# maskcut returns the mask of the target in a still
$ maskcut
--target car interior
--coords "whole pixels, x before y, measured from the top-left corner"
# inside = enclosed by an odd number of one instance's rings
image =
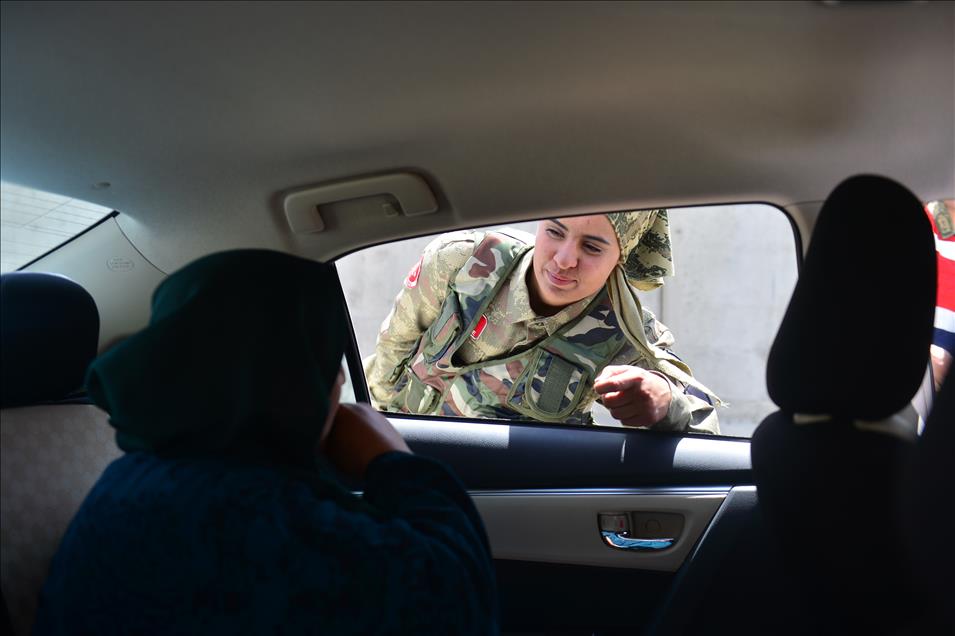
[[[344,360],[353,401],[367,402],[362,321],[378,325],[352,289],[368,287],[387,308],[423,244],[443,232],[625,210],[669,209],[679,231],[697,225],[700,263],[674,308],[697,316],[677,339],[707,340],[712,305],[701,297],[741,296],[756,313],[762,297],[706,276],[708,243],[728,260],[757,254],[745,269],[773,269],[795,260],[799,278],[773,290],[784,302],[758,322],[768,335],[739,380],[769,396],[753,415],[752,432],[703,435],[629,428],[387,413],[413,451],[448,463],[466,485],[486,525],[498,579],[503,634],[931,634],[955,632],[954,379],[932,394],[929,369],[937,266],[926,202],[955,198],[955,2],[802,2],[2,2],[2,111],[3,251],[20,250],[26,189],[98,206],[95,220],[6,267],[2,276],[2,434],[0,438],[3,628],[11,634],[30,634],[49,563],[71,518],[105,467],[120,454],[107,418],[81,390],[91,360],[148,322],[152,291],[171,273],[202,256],[233,248],[267,248],[337,265],[342,292],[327,303],[344,303],[354,324]],[[759,250],[762,238],[724,220],[757,204],[784,219],[791,247],[772,258]],[[730,368],[748,325],[709,348],[712,358]],[[348,262],[390,245],[398,256],[370,274]],[[714,214],[711,224],[677,220],[684,208],[705,207]],[[395,283],[380,294],[376,278]]]

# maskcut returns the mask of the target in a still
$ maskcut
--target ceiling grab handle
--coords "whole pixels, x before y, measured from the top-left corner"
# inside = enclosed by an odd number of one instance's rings
[[[326,229],[318,206],[336,202],[371,197],[383,197],[378,201],[369,201],[370,205],[390,216],[401,214],[410,217],[435,213],[438,209],[437,200],[428,183],[420,176],[412,173],[400,172],[338,181],[289,192],[283,196],[283,208],[291,230],[298,234],[318,233]],[[397,203],[397,211],[392,201],[392,197]]]

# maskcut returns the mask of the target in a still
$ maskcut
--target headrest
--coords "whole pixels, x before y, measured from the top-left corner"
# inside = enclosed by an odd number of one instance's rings
[[[99,333],[99,315],[93,298],[81,286],[65,277],[53,274],[29,272],[10,272],[0,276],[0,329],[2,380],[0,384],[0,404],[3,408],[61,399],[82,387],[87,366],[96,356]]]
[[[912,398],[925,374],[932,335],[936,287],[936,258],[931,226],[919,200],[904,187],[884,177],[864,175],[848,178],[831,193],[820,212],[800,275],[768,360],[767,381],[770,397],[784,412],[827,415],[864,420],[881,420],[901,410]]]

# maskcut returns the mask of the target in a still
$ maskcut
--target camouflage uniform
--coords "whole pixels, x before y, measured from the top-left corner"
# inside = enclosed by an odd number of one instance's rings
[[[427,246],[417,266],[410,273],[380,331],[375,353],[364,362],[373,404],[383,410],[484,418],[519,419],[572,424],[591,424],[590,410],[597,396],[593,389],[594,378],[608,365],[629,364],[657,371],[620,331],[606,288],[566,307],[553,316],[543,317],[533,313],[526,281],[533,257],[532,238],[524,233],[464,231],[443,235]],[[656,429],[719,433],[718,420],[711,403],[685,391],[686,384],[661,372],[671,385],[671,403],[666,417],[655,425]],[[672,333],[648,311],[642,310],[643,333],[650,344],[665,351],[673,344]]]

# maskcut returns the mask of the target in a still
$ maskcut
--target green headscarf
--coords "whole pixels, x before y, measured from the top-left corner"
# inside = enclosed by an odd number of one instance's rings
[[[714,393],[693,377],[690,367],[674,356],[649,342],[644,331],[643,311],[636,290],[647,291],[663,286],[663,277],[673,275],[674,269],[667,212],[664,208],[655,210],[610,213],[606,214],[614,230],[620,249],[620,258],[607,283],[610,299],[621,329],[634,347],[659,371],[688,385],[692,385],[706,394],[718,405],[724,404]]]
[[[322,477],[316,451],[329,408],[329,394],[339,372],[347,334],[346,319],[333,266],[267,250],[238,250],[210,255],[191,263],[162,282],[153,294],[150,324],[95,360],[87,374],[87,391],[94,402],[109,413],[111,425],[117,430],[117,445],[125,451],[149,451],[169,457],[212,457],[248,460],[308,474],[314,487],[326,492],[329,479]]]

